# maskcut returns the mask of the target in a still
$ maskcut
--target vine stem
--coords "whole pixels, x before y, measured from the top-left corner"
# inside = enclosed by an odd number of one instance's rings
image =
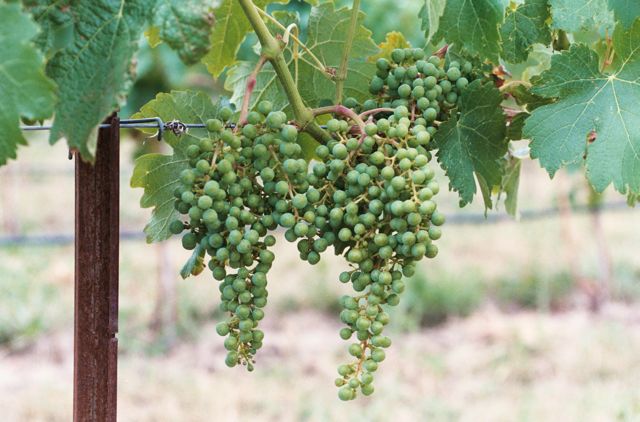
[[[360,0],[354,0],[353,3],[351,13],[350,23],[344,48],[340,65],[336,75],[336,104],[341,104],[342,100],[344,88],[344,84],[346,80],[348,71],[348,61],[354,38],[357,27],[359,11],[360,11]]]
[[[376,114],[381,113],[393,113],[395,110],[391,108],[376,108],[374,109],[368,110],[361,113],[359,116],[362,119],[367,116]]]
[[[238,126],[242,126],[246,124],[249,111],[251,97],[256,85],[257,81],[257,76],[260,71],[263,67],[267,60],[265,56],[260,56],[257,64],[254,70],[251,74],[247,80],[246,84],[246,88],[244,96],[240,115],[238,123]]]
[[[318,125],[314,120],[315,116],[305,104],[298,90],[292,75],[288,68],[285,58],[279,43],[269,30],[257,9],[252,0],[238,0],[245,14],[256,34],[260,42],[262,49],[262,55],[271,63],[286,94],[294,114],[295,119],[301,128],[317,140],[321,142],[326,142],[331,138],[329,134]]]
[[[365,124],[361,117],[356,113],[352,110],[342,105],[336,105],[332,106],[329,106],[317,108],[311,110],[314,116],[317,116],[325,114],[339,114],[349,118],[353,120],[358,126],[362,135],[365,136]]]
[[[609,37],[608,30],[605,36],[606,48],[606,54],[605,52],[603,63],[602,63],[600,71],[604,72],[606,68],[612,64],[614,59],[615,51],[613,47],[613,43],[611,38]]]

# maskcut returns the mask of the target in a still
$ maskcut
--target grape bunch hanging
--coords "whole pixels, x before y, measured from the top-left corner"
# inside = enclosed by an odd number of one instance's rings
[[[351,342],[347,350],[352,359],[338,368],[339,377],[335,381],[341,400],[352,400],[360,393],[372,395],[374,375],[392,341],[383,332],[390,319],[384,307],[397,305],[405,286],[403,278],[413,276],[418,260],[436,257],[438,249],[434,242],[440,238],[445,216],[438,211],[435,196],[440,192],[431,166],[433,139],[439,124],[455,112],[460,92],[475,78],[471,64],[452,61],[446,64],[439,56],[426,57],[421,49],[395,49],[390,60],[383,58],[376,61],[377,70],[370,83],[371,98],[361,104],[349,97],[325,125],[332,139],[316,149],[316,159],[309,164],[302,156],[298,128],[288,122],[285,112],[273,110],[269,102],[262,102],[248,114],[245,124],[235,125],[233,111],[223,108],[217,117],[206,122],[211,137],[187,148],[190,167],[180,175],[181,184],[175,191],[175,207],[184,217],[170,224],[172,234],[182,234],[182,244],[187,251],[197,249],[194,273],[201,272],[206,265],[220,283],[221,307],[230,316],[216,327],[218,334],[225,336],[226,364],[231,367],[241,365],[253,371],[257,352],[263,345],[264,333],[258,328],[268,300],[267,277],[275,256],[269,249],[277,242],[272,233],[280,227],[288,241],[296,243],[301,259],[315,265],[328,250],[345,257],[350,269],[339,274],[340,283],[351,283],[354,293],[341,298],[340,320],[346,325],[340,331],[340,337]]]

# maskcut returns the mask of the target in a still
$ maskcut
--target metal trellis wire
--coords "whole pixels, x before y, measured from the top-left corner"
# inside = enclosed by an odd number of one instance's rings
[[[162,141],[165,131],[170,131],[177,135],[185,134],[189,129],[202,129],[206,127],[206,125],[202,123],[184,123],[178,120],[173,120],[165,123],[160,117],[151,117],[153,118],[129,119],[121,120],[119,127],[122,129],[157,129],[157,140]],[[45,131],[52,130],[53,126],[51,125],[23,125],[19,128],[24,131]],[[107,129],[111,127],[110,124],[104,123],[97,126],[100,129]]]

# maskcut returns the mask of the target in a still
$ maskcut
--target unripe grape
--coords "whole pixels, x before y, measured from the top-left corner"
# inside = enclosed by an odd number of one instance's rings
[[[371,353],[371,358],[373,361],[378,363],[383,361],[386,356],[385,351],[379,348],[375,348]]]
[[[364,363],[363,365],[364,369],[368,371],[369,372],[375,372],[378,368],[378,363],[375,361],[371,359],[367,359]]]
[[[445,222],[445,216],[437,211],[434,211],[431,217],[431,221],[435,226],[439,226],[444,224]]]
[[[226,322],[222,322],[216,325],[216,332],[221,336],[225,336],[230,332],[228,324]]]
[[[356,322],[356,326],[358,330],[368,330],[371,324],[371,323],[367,318],[361,317],[359,318],[358,318]]]
[[[402,63],[405,59],[405,57],[404,50],[400,49],[394,49],[391,54],[391,57],[394,62],[398,64]]]
[[[182,244],[184,248],[188,250],[192,250],[196,247],[197,243],[197,238],[195,234],[191,233],[187,233],[183,236],[182,240]]]
[[[359,345],[361,344],[354,343],[349,346],[349,354],[351,354],[353,356],[358,358],[362,356],[363,352],[362,347]]]
[[[218,132],[222,130],[224,126],[222,122],[220,120],[216,119],[210,119],[206,121],[206,126],[208,131],[211,132]]]
[[[361,386],[361,390],[363,394],[363,395],[368,396],[374,393],[374,386],[371,384],[365,384]]]
[[[374,378],[372,374],[367,372],[365,373],[363,373],[360,380],[362,385],[371,384],[374,380]]]
[[[407,98],[411,95],[412,91],[411,87],[405,83],[398,88],[398,95],[402,98]]]
[[[350,366],[346,365],[341,365],[338,367],[338,371],[339,375],[343,376],[343,377],[348,375],[352,372],[352,368]]]
[[[228,336],[224,341],[224,347],[228,350],[230,351],[235,350],[238,344],[238,340],[237,337],[232,336]]]
[[[266,101],[263,101],[259,102],[257,108],[260,113],[264,115],[268,115],[272,110],[274,105],[270,102],[265,100]]]
[[[343,340],[347,340],[350,339],[353,333],[353,332],[351,329],[347,328],[342,328],[340,331],[340,336]]]
[[[341,388],[340,387],[338,395],[340,399],[341,400],[346,401],[350,400],[354,398],[354,394],[353,389],[347,386],[345,386]]]
[[[233,367],[237,365],[238,361],[238,355],[236,352],[230,351],[226,356],[225,360],[225,364],[229,367]]]
[[[173,234],[180,234],[185,228],[185,227],[184,223],[180,220],[174,220],[169,226],[169,231]]]
[[[224,107],[220,110],[219,115],[219,117],[224,121],[228,121],[233,115],[233,111],[228,107]]]

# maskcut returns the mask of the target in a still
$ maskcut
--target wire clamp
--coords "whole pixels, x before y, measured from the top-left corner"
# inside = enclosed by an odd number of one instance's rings
[[[180,136],[187,133],[189,129],[187,125],[183,123],[178,120],[173,120],[164,124],[164,129],[172,132],[175,136]]]

